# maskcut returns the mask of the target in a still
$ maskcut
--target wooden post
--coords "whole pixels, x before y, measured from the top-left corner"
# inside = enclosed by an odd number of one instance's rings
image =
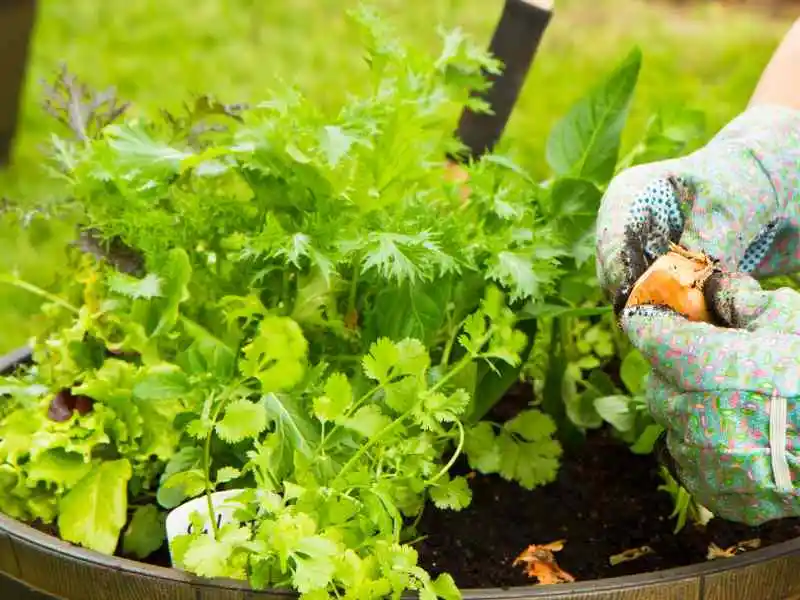
[[[36,0],[0,0],[0,167],[6,165],[10,159],[13,140],[16,133],[20,102],[24,85],[29,46],[36,10]]]

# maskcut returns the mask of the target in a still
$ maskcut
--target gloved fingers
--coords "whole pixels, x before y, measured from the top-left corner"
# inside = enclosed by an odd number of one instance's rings
[[[708,323],[690,321],[673,310],[662,307],[641,305],[624,309],[620,316],[620,324],[633,344],[650,362],[654,371],[664,380],[671,382],[671,388],[680,391],[742,390],[770,394],[776,392],[783,396],[800,395],[800,336],[793,332],[782,332],[766,326],[755,330],[720,327]]]
[[[743,329],[763,335],[770,333],[793,334],[800,335],[800,294],[788,288],[771,291],[763,290],[758,282],[747,274],[722,272],[713,274],[704,287],[704,296],[712,312],[719,320],[719,324],[732,328]]]
[[[602,286],[615,298],[626,297],[635,282],[657,258],[668,250],[670,242],[677,243],[681,236],[684,226],[682,203],[688,199],[690,184],[681,167],[682,163],[677,160],[632,167],[616,176],[609,186],[603,198],[597,224],[597,252],[598,274]]]

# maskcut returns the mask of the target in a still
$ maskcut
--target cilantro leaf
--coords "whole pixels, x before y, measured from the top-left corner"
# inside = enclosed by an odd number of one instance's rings
[[[221,439],[230,443],[236,443],[248,438],[255,438],[268,426],[267,413],[263,405],[244,399],[237,399],[226,406],[223,418],[215,425],[215,430]]]
[[[216,482],[218,485],[222,484],[227,483],[240,477],[241,475],[241,471],[234,467],[227,466],[221,468],[217,471],[216,478]]]
[[[327,379],[324,389],[325,394],[315,399],[313,403],[314,413],[319,420],[324,422],[336,421],[339,417],[343,416],[353,403],[352,393],[352,389],[346,376],[341,373],[334,373]]]
[[[369,355],[362,360],[362,366],[366,375],[372,379],[384,384],[388,383],[390,378],[390,374],[400,357],[400,352],[396,345],[387,338],[380,338],[371,345]]]
[[[180,565],[202,577],[217,578],[246,579],[245,565],[243,561],[236,559],[236,550],[250,539],[250,532],[248,528],[239,526],[234,523],[229,523],[221,528],[218,540],[209,534],[200,533],[190,539],[180,557]]]
[[[295,569],[291,579],[297,591],[303,594],[324,589],[332,582],[336,567],[336,563],[334,559],[340,552],[340,546],[331,540],[319,535],[314,535],[303,538],[296,544],[294,554]]]
[[[382,413],[379,407],[372,405],[368,405],[362,407],[351,417],[345,423],[348,428],[354,430],[364,437],[369,438],[378,433],[391,423],[391,419]]]
[[[127,485],[132,473],[131,463],[126,459],[120,459],[101,463],[78,482],[62,499],[58,519],[59,532],[62,539],[75,543],[108,555],[112,554],[117,546],[119,535],[126,522],[127,500]]]
[[[445,475],[440,481],[433,485],[430,489],[430,496],[436,506],[443,509],[460,510],[464,508],[470,503],[472,496],[467,480],[463,477],[456,477],[451,479]]]
[[[518,434],[527,440],[533,442],[544,440],[549,438],[556,433],[556,426],[554,420],[548,415],[538,410],[533,409],[523,411],[504,424],[504,429],[510,433]]]
[[[240,361],[240,370],[244,376],[256,378],[260,383],[264,391],[273,392],[289,389],[298,383],[303,376],[308,345],[301,329],[294,320],[284,317],[268,316],[260,322],[257,336],[243,349],[244,359]]]
[[[464,450],[468,458],[469,466],[485,474],[495,473],[499,471],[501,462],[501,455],[496,436],[491,423],[483,421],[466,431],[465,437]]]

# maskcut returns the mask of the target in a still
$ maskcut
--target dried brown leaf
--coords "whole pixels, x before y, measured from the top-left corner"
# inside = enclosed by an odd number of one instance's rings
[[[528,577],[537,579],[540,584],[548,585],[572,582],[576,579],[570,574],[559,567],[553,554],[563,549],[566,540],[559,540],[551,543],[536,545],[530,545],[513,561],[513,566],[522,563],[526,565],[525,570]]]
[[[731,558],[741,553],[749,550],[758,549],[761,545],[761,540],[758,538],[741,541],[727,548],[723,549],[718,546],[713,542],[708,546],[707,559],[712,560],[722,558]]]
[[[613,555],[608,559],[611,566],[615,566],[622,563],[631,561],[656,552],[649,546],[642,546],[640,547],[625,550],[617,554]]]

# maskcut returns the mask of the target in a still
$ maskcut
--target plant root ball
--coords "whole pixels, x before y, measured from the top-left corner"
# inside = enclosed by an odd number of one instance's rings
[[[712,322],[712,316],[707,305],[703,291],[703,286],[716,269],[716,262],[703,253],[692,252],[680,246],[672,244],[667,254],[657,259],[635,284],[627,301],[626,307],[646,304],[669,307],[692,321]]]

